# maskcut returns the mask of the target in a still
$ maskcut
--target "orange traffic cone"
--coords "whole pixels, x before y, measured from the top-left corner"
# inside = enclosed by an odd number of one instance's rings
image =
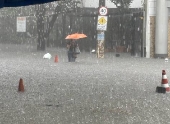
[[[23,92],[24,92],[24,88],[23,79],[21,77],[19,81],[18,91]]]
[[[58,61],[58,56],[56,54],[55,59],[56,64]]]
[[[158,93],[163,93],[170,92],[170,88],[168,82],[168,81],[165,70],[162,70],[162,78],[161,87],[157,87],[156,90]]]

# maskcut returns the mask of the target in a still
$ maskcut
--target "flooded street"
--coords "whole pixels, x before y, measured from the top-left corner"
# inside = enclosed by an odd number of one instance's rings
[[[58,48],[47,48],[46,52],[37,52],[35,47],[27,45],[4,45],[0,44],[0,51],[1,64],[0,81],[0,124],[139,124],[165,124],[169,123],[170,112],[169,110],[170,106],[169,101],[170,103],[169,93],[163,94],[156,93],[156,87],[161,85],[162,71],[165,70],[168,78],[170,77],[169,62],[165,62],[164,59],[149,59],[137,57],[132,57],[125,53],[120,54],[120,57],[116,57],[114,52],[105,53],[105,59],[100,59],[96,58],[96,55],[89,52],[83,52],[79,54],[76,62],[68,62],[67,58],[66,49]],[[20,78],[22,78],[24,84],[25,92],[18,92],[18,86]],[[48,52],[52,55],[52,59],[43,59],[43,55]],[[58,63],[54,62],[56,54],[58,56],[59,62]]]

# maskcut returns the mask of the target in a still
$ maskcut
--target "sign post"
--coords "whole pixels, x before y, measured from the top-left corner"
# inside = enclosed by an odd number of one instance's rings
[[[104,58],[104,46],[105,42],[104,44],[105,38],[105,32],[103,32],[107,30],[107,22],[108,20],[106,14],[107,16],[108,10],[106,7],[100,7],[99,9],[99,13],[97,25],[97,32],[98,30],[97,38],[97,42],[98,40],[97,45],[97,53],[96,51],[97,55],[97,58]]]
[[[26,32],[26,17],[17,17],[17,32]]]

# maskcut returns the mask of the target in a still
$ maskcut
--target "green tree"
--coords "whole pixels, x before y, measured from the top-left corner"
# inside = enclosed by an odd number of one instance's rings
[[[36,8],[37,25],[38,41],[37,46],[37,50],[45,50],[46,44],[46,39],[50,38],[49,37],[49,35],[59,14],[60,14],[64,15],[61,17],[63,17],[63,21],[65,21],[65,15],[64,17],[65,13],[72,11],[71,12],[77,11],[76,10],[77,6],[78,8],[78,3],[82,3],[80,1],[66,0],[64,1],[59,1],[54,4],[55,3],[50,3],[49,5],[51,10],[47,10],[50,11],[53,9],[54,13],[54,14],[51,15],[51,19],[50,18],[48,22],[47,22],[48,27],[45,32],[44,26],[45,24],[45,15],[47,11],[46,4],[37,5]],[[64,30],[64,26],[63,24],[63,28]],[[50,16],[46,15],[49,17],[50,17]]]
[[[109,0],[112,2],[116,5],[116,7],[128,8],[133,1],[134,0]]]

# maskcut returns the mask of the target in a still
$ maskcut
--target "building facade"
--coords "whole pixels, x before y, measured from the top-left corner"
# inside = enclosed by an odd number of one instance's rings
[[[146,44],[146,58],[159,58],[157,57],[163,58],[167,57],[170,58],[170,23],[169,14],[170,0],[145,0],[144,13],[145,20],[144,23],[144,27],[145,31],[144,36],[144,40]]]

